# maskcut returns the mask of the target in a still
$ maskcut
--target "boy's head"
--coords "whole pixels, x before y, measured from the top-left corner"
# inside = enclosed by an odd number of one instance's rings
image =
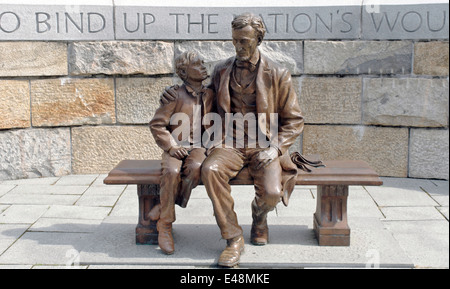
[[[181,54],[180,56],[176,58],[175,62],[176,72],[179,77],[185,82],[201,82],[207,78],[208,76],[207,70],[202,59],[198,56],[197,52],[189,51]]]

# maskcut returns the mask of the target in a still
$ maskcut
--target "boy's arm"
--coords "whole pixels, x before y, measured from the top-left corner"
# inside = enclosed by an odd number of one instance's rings
[[[149,124],[151,132],[158,146],[166,152],[168,152],[174,146],[178,145],[168,128],[170,124],[170,119],[174,112],[178,101],[173,101],[166,104],[161,104],[159,108],[157,109],[153,118]]]

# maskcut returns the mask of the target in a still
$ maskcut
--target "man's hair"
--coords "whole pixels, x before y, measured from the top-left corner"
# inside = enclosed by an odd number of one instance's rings
[[[186,79],[186,75],[185,73],[183,74],[182,72],[186,72],[187,68],[192,61],[198,58],[198,54],[196,52],[192,51],[188,51],[183,53],[175,59],[175,66],[177,75],[184,81]]]
[[[255,29],[258,40],[261,41],[263,40],[266,32],[266,29],[263,21],[261,17],[255,15],[250,13],[245,13],[240,15],[236,16],[232,22],[232,29],[241,29],[247,26],[251,26]]]

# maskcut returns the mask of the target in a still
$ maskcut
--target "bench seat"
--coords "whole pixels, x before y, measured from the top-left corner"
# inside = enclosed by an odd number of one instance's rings
[[[299,169],[297,178],[296,185],[358,185],[377,186],[383,184],[378,175],[365,161],[335,161],[324,161],[325,167],[312,170],[312,172],[306,172]],[[112,185],[116,184],[159,184],[161,175],[161,160],[123,160],[112,170],[104,180],[104,183]],[[234,178],[230,182],[231,185],[253,185],[253,180],[246,167]]]
[[[379,186],[383,184],[377,173],[364,161],[356,160],[332,160],[323,162],[325,167],[316,168],[309,172],[299,170],[295,185],[317,185],[317,204],[313,219],[313,226],[319,245],[334,246],[350,246],[350,231],[347,220],[347,204],[348,190],[350,185],[369,186]],[[161,174],[161,160],[123,160],[112,170],[104,180],[105,185],[137,185],[139,204],[139,218],[136,230],[136,244],[157,244],[157,238],[156,221],[150,219],[149,213],[153,207],[159,204],[159,186]],[[253,181],[246,167],[235,178],[230,181],[230,185],[253,185]]]

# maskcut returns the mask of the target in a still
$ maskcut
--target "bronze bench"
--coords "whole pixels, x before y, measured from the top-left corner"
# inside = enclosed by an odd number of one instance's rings
[[[376,172],[364,161],[324,161],[325,167],[313,169],[311,173],[299,170],[295,185],[317,185],[317,206],[313,217],[314,229],[319,245],[330,246],[350,246],[350,230],[347,220],[347,205],[348,189],[350,185],[379,186],[383,183]],[[139,218],[136,230],[136,244],[158,244],[157,237],[156,222],[149,219],[148,215],[151,209],[159,203],[159,187],[161,172],[161,165],[159,160],[123,160],[112,170],[104,180],[105,185],[137,185],[137,189],[139,201]],[[230,185],[253,185],[253,181],[245,167],[236,177],[230,181]]]

